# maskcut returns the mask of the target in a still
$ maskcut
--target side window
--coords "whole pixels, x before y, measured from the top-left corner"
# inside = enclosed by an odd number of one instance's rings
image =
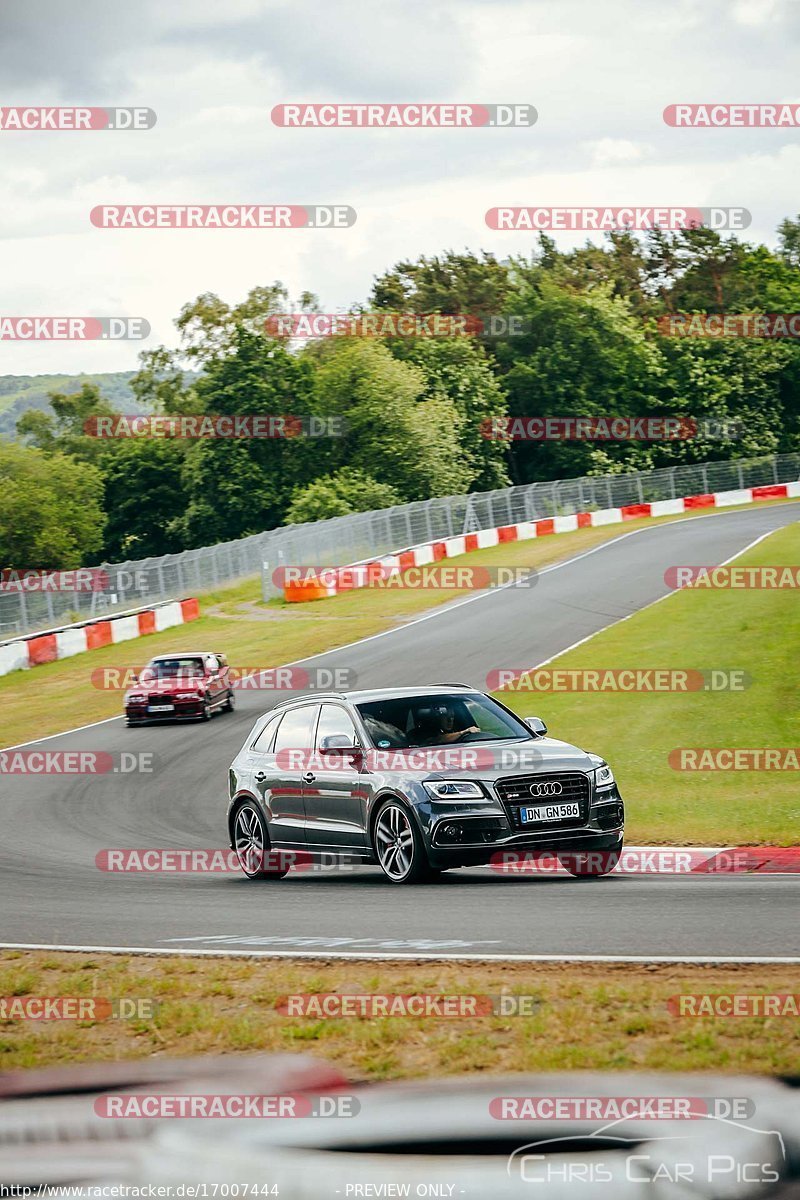
[[[216,673],[219,669],[219,663],[215,655],[207,655],[205,662],[206,670],[210,673]]]
[[[276,754],[282,750],[293,749],[311,749],[312,743],[314,724],[318,709],[318,705],[306,705],[286,712],[281,721],[276,738],[274,750]]]
[[[318,727],[316,744],[317,748],[321,746],[324,737],[334,736],[347,737],[347,744],[351,745],[357,743],[358,739],[354,725],[348,713],[341,706],[332,704],[323,704]]]
[[[273,717],[264,727],[251,748],[256,751],[263,752],[268,752],[271,742],[276,730],[279,719],[279,717]]]

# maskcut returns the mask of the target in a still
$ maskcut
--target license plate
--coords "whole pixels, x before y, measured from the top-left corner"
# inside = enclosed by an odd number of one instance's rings
[[[164,705],[148,705],[148,712],[156,713],[157,712],[174,712],[174,704],[166,704]]]
[[[520,812],[520,819],[522,824],[540,822],[557,821],[580,817],[580,805],[574,802],[532,807],[521,807]]]

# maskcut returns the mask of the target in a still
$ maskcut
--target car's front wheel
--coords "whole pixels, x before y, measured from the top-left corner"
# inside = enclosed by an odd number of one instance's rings
[[[288,872],[288,867],[278,865],[280,858],[270,851],[268,833],[262,816],[255,804],[245,803],[237,810],[234,821],[234,830],[233,845],[242,871],[249,879],[282,879]]]
[[[440,874],[430,866],[422,838],[410,814],[399,801],[389,799],[382,804],[376,816],[373,835],[373,844],[380,867],[391,882],[398,884],[409,884],[433,880]]]

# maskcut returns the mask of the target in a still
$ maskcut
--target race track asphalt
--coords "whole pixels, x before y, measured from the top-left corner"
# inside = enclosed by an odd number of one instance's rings
[[[497,877],[490,869],[454,870],[432,885],[404,889],[385,883],[377,867],[327,873],[293,873],[281,882],[251,883],[235,874],[111,874],[95,865],[98,850],[119,847],[205,848],[223,846],[227,768],[257,715],[286,694],[241,691],[236,714],[217,716],[210,724],[164,725],[128,730],[120,718],[41,741],[44,749],[153,753],[153,774],[0,777],[3,817],[0,844],[0,941],[4,945],[48,945],[139,949],[375,956],[564,956],[721,959],[800,958],[797,918],[800,876],[630,876],[586,882],[564,877]],[[387,633],[304,661],[353,669],[359,687],[426,684],[457,679],[482,688],[491,669],[535,665],[665,595],[664,569],[674,564],[714,564],[726,561],[761,536],[799,518],[798,506],[789,504],[715,514],[644,528],[540,573],[536,585],[486,592]],[[569,728],[552,732],[569,741]]]

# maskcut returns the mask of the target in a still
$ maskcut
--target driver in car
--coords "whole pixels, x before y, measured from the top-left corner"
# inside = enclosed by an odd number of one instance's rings
[[[480,733],[480,729],[472,723],[467,709],[463,702],[454,703],[443,701],[419,709],[416,715],[416,727],[414,731],[414,740],[420,745],[438,745],[456,742],[467,734]]]

